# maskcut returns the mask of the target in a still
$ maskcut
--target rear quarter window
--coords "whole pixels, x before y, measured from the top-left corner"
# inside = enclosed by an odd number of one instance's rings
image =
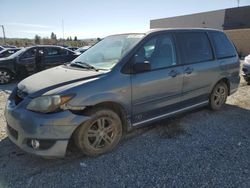
[[[234,47],[225,34],[221,32],[211,32],[210,35],[211,39],[213,43],[214,48],[216,57],[219,59],[222,58],[232,57],[236,56],[236,51]]]
[[[204,32],[179,32],[181,33],[176,33],[177,42],[181,52],[182,58],[184,62],[184,64],[189,64],[196,63],[213,60],[213,55],[212,50],[207,34]]]
[[[60,55],[60,48],[48,47],[49,48],[45,48],[46,52],[46,56],[56,56]]]

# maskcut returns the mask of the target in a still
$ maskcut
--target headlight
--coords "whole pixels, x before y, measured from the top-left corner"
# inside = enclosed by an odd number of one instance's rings
[[[55,95],[53,96],[42,96],[34,99],[28,104],[27,109],[33,111],[45,113],[48,113],[57,111],[63,108],[66,103],[74,97],[72,95],[68,96],[65,96]]]

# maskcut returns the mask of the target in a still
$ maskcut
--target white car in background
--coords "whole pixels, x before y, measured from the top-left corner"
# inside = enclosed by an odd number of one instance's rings
[[[245,57],[245,59],[243,63],[242,69],[243,73],[242,74],[245,80],[249,85],[250,83],[250,53],[249,55]]]

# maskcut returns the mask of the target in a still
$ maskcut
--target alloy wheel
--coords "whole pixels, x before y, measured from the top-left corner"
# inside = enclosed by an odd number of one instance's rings
[[[226,88],[225,87],[221,85],[222,86],[218,86],[214,92],[212,98],[213,101],[216,106],[220,106],[224,104],[226,100],[227,96]]]
[[[9,83],[11,79],[11,75],[9,74],[10,73],[4,70],[1,70],[0,73],[0,84],[2,84]]]
[[[88,143],[92,148],[96,149],[100,149],[107,146],[112,144],[114,142],[115,138],[116,130],[114,126],[114,123],[112,119],[107,117],[100,117],[100,118],[93,122],[92,124],[87,131]]]

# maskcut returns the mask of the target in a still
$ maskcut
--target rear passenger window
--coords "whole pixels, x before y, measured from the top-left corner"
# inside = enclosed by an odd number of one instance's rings
[[[233,46],[224,33],[218,32],[212,32],[210,33],[211,37],[215,50],[216,57],[219,59],[222,58],[232,57],[236,56],[235,48]]]
[[[46,56],[56,56],[62,54],[60,53],[61,49],[59,48],[55,48],[51,47],[53,48],[46,48],[47,53]]]
[[[70,54],[70,51],[65,49],[61,49],[61,53],[59,54],[63,55],[67,55]]]
[[[185,64],[189,64],[201,62],[208,61],[213,59],[213,55],[209,40],[206,33],[202,32],[182,32],[180,33],[176,33],[177,40],[180,47],[181,53],[183,57],[184,61]]]

